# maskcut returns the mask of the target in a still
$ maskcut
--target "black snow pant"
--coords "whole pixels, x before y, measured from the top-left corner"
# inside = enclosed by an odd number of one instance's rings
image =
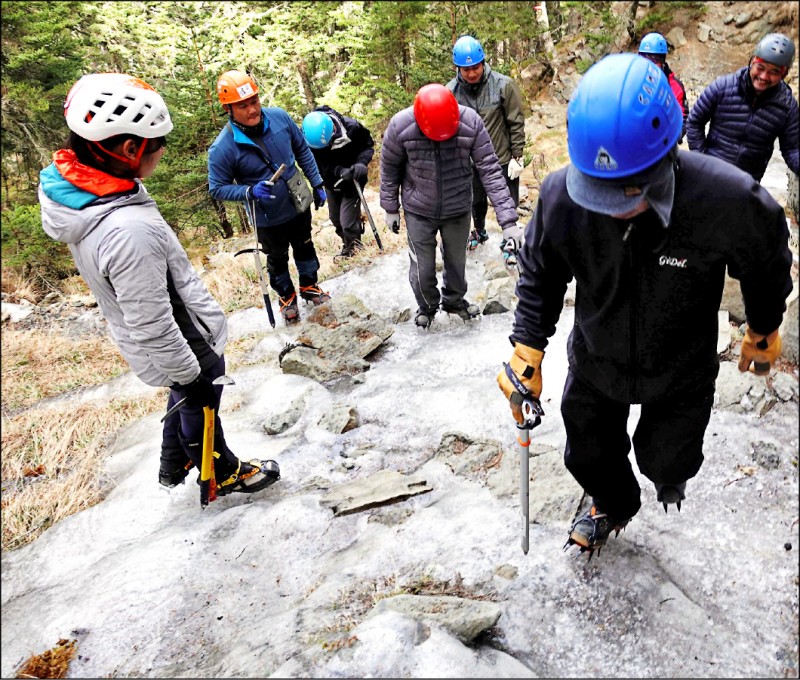
[[[185,406],[165,419],[163,426],[161,460],[161,471],[171,473],[181,469],[190,461],[200,470],[201,466],[205,421],[203,408],[194,408]],[[237,470],[239,461],[227,445],[218,411],[223,389],[222,385],[214,386],[217,397],[215,407],[214,451],[220,456],[214,459],[215,477],[221,480],[226,479]],[[225,360],[223,354],[214,365],[201,372],[212,381],[225,373]],[[187,395],[183,389],[172,387],[168,398],[167,411]]]
[[[600,510],[619,522],[633,517],[641,507],[640,488],[628,457],[631,447],[627,426],[631,404],[612,400],[582,380],[570,368],[560,405],[567,436],[564,461],[567,468]],[[640,472],[654,483],[671,484],[683,483],[697,474],[703,462],[703,439],[710,417],[715,388],[713,382],[690,393],[679,393],[668,398],[641,405],[641,412],[632,440],[636,461]]]
[[[300,288],[317,284],[319,264],[311,232],[311,211],[309,209],[290,220],[279,225],[257,228],[257,237],[262,248],[267,254],[267,268],[271,287],[286,301],[295,291],[289,270],[289,249],[291,245],[294,261],[298,271]]]
[[[349,248],[355,243],[361,243],[361,237],[363,233],[363,224],[361,220],[361,202],[359,196],[347,196],[340,191],[329,187],[327,191],[329,216],[335,228],[336,233],[342,241],[344,246]]]
[[[485,229],[485,223],[489,205],[488,198],[481,180],[477,172],[473,170],[473,176],[472,185],[473,191],[472,210],[473,228],[480,231]],[[508,177],[508,163],[500,166],[516,208],[519,204],[519,178],[512,180]]]
[[[418,306],[423,312],[436,313],[441,302],[456,308],[467,293],[467,282],[465,274],[466,260],[466,248],[469,231],[469,213],[458,216],[436,220],[405,211],[405,218],[410,261],[409,280]],[[443,262],[443,272],[441,294],[438,287],[436,267],[437,234],[441,240],[441,250]]]

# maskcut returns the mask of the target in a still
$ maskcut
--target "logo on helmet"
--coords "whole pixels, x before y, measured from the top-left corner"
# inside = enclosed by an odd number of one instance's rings
[[[601,146],[598,150],[597,155],[594,161],[594,167],[599,170],[608,171],[616,170],[618,166],[617,162],[613,159],[608,151]]]

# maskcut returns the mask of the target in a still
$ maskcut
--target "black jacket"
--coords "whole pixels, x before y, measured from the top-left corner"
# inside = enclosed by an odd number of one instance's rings
[[[374,141],[368,129],[355,119],[340,114],[328,106],[322,105],[314,109],[330,115],[334,121],[334,132],[330,145],[322,149],[311,149],[324,182],[327,191],[340,191],[342,195],[352,197],[357,195],[352,181],[342,181],[338,186],[334,187],[341,175],[342,170],[350,167],[357,163],[361,163],[368,166],[374,155]],[[350,140],[342,145],[343,139],[342,129]],[[360,186],[366,185],[366,180]]]
[[[747,66],[736,72],[719,77],[705,89],[691,110],[686,129],[689,148],[727,161],[749,173],[760,182],[773,153],[775,140],[779,140],[781,152],[790,170],[798,175],[800,158],[800,128],[797,103],[788,84],[782,82],[756,97]],[[704,128],[710,120],[707,135]]]
[[[525,243],[518,256],[522,274],[517,285],[518,304],[511,339],[543,351],[561,313],[567,283],[576,278],[575,322],[568,344],[569,364],[576,373],[614,400],[630,403],[646,403],[715,381],[720,366],[716,350],[719,310],[727,267],[729,274],[740,281],[748,322],[756,333],[768,334],[779,327],[792,284],[785,212],[753,178],[724,161],[692,152],[678,153],[675,197],[669,227],[662,227],[651,210],[636,219],[627,239],[623,238],[631,223],[584,210],[570,199],[566,187],[566,167],[549,175],[543,182],[537,206],[525,233]]]

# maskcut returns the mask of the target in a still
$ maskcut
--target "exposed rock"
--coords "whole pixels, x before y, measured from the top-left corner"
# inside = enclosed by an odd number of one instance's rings
[[[370,477],[336,486],[319,502],[321,506],[331,508],[335,516],[340,516],[365,510],[387,504],[399,502],[416,495],[431,492],[432,488],[427,481],[416,476],[407,476],[393,470],[381,470]]]
[[[496,624],[501,614],[501,609],[496,603],[449,596],[423,596],[403,594],[380,600],[367,616],[376,616],[388,611],[395,611],[419,621],[428,621],[444,628],[464,643],[469,644],[479,635]]]

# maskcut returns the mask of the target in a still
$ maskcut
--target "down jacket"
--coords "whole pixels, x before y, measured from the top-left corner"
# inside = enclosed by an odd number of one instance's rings
[[[323,182],[310,149],[300,129],[286,111],[277,107],[263,108],[263,134],[261,138],[266,151],[237,127],[227,123],[209,149],[208,156],[209,193],[219,201],[246,201],[247,189],[260,181],[269,179],[281,164],[287,165],[282,180],[289,180],[296,174],[298,163],[312,187],[322,186]],[[278,180],[273,188],[274,201],[256,201],[256,227],[276,226],[292,220],[297,214],[285,181]]]
[[[780,326],[787,296],[792,291],[791,258],[785,214],[768,192],[744,172],[718,159],[686,151],[679,151],[674,202],[668,227],[663,227],[651,211],[629,222],[585,210],[570,199],[566,186],[566,167],[547,176],[517,259],[521,270],[516,292],[518,300],[511,340],[543,351],[556,328],[568,282],[576,280],[574,323],[567,347],[570,368],[610,398],[621,403],[646,403],[712,384],[720,367],[717,353],[718,317],[726,271],[740,282],[748,324],[758,333],[768,334]]]
[[[135,374],[149,386],[169,386],[189,383],[222,355],[227,339],[227,323],[224,313],[199,278],[175,234],[162,217],[155,203],[138,179],[132,192],[99,197],[72,185],[52,163],[41,172],[38,192],[44,231],[53,239],[67,244],[82,276],[94,294],[115,343]]]
[[[500,225],[505,229],[517,223],[518,215],[487,131],[479,115],[470,108],[459,106],[460,120],[455,136],[438,143],[425,136],[415,121],[413,107],[408,107],[393,116],[384,134],[380,162],[381,175],[380,188],[380,205],[387,213],[399,214],[401,194],[404,210],[435,220],[463,215],[471,210],[473,165],[493,205]]]
[[[779,140],[781,152],[789,169],[797,175],[800,158],[800,127],[798,121],[798,104],[788,84],[782,81],[756,98],[748,67],[744,67],[736,72],[719,77],[705,89],[693,107],[687,121],[687,140],[690,149],[726,160],[747,172],[758,182],[763,177],[774,149],[775,139]],[[710,125],[707,135],[704,128],[710,120]]]
[[[445,86],[454,94],[459,104],[469,107],[478,112],[481,117],[489,135],[501,165],[507,165],[512,158],[522,158],[525,144],[524,114],[521,94],[515,82],[509,77],[494,71],[484,61],[484,72],[480,81],[474,85],[465,81],[460,74]]]

